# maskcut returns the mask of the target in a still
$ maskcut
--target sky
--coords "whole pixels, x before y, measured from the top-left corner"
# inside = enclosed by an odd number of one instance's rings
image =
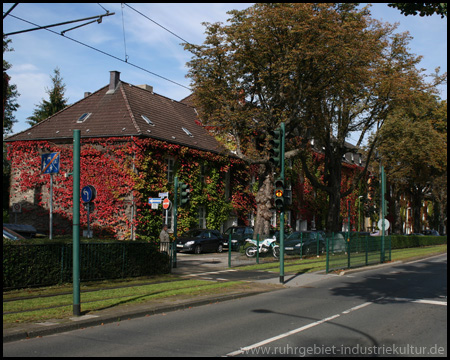
[[[52,87],[51,77],[54,73],[54,69],[58,67],[66,87],[65,96],[71,104],[83,98],[85,92],[94,92],[109,83],[110,70],[120,71],[121,80],[134,85],[147,84],[153,86],[154,92],[178,101],[190,95],[187,63],[191,58],[190,52],[185,51],[181,43],[202,44],[205,39],[203,22],[225,22],[231,17],[227,12],[234,9],[241,10],[253,5],[249,3],[152,3],[148,4],[142,3],[123,5],[119,3],[48,3],[19,3],[3,21],[3,33],[9,33],[74,20],[110,13],[115,15],[103,17],[101,24],[96,22],[67,32],[61,37],[60,32],[85,23],[85,21],[49,28],[53,32],[43,29],[8,36],[12,41],[9,46],[15,51],[5,53],[3,58],[13,66],[7,72],[11,78],[10,82],[17,85],[19,110],[14,113],[18,122],[13,125],[13,133],[18,133],[30,127],[26,122],[27,117],[31,116],[37,104],[48,97],[46,90]],[[411,53],[424,56],[420,65],[429,75],[439,66],[442,73],[447,71],[447,19],[436,15],[426,17],[402,15],[399,10],[377,3],[371,7],[372,18],[391,23],[400,23],[397,32],[408,31],[413,38],[410,43]],[[447,87],[441,86],[441,99],[447,99]],[[3,3],[4,14],[14,3]]]

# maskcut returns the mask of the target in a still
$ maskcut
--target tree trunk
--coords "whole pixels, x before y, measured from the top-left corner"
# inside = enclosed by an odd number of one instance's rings
[[[326,232],[338,232],[342,230],[342,226],[340,218],[341,184],[342,171],[341,156],[338,155],[329,160],[329,177],[327,187],[327,192],[329,196],[329,205],[327,217]]]
[[[412,193],[412,198],[413,220],[413,233],[420,233],[421,231],[421,215],[422,199],[423,197],[421,188],[417,189],[414,189]]]
[[[257,206],[257,210],[254,229],[255,239],[257,234],[261,236],[265,235],[269,235],[270,231],[270,223],[272,215],[272,211],[273,183],[273,179],[269,172],[265,168],[265,171],[260,175],[263,180],[260,186],[257,194],[255,198]]]

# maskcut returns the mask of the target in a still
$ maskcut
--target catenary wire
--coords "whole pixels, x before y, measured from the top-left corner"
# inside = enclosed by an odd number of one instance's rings
[[[89,45],[65,35],[63,35],[50,29],[44,29],[57,35],[73,41],[79,44],[101,53],[117,60],[134,67],[167,81],[191,91],[190,88],[175,81],[155,73],[140,66],[127,61],[123,60],[116,56],[108,53],[104,51]],[[39,25],[11,14],[9,16],[25,22],[35,26],[39,26]]]

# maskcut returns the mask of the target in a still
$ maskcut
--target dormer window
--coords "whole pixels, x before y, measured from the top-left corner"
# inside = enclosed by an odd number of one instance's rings
[[[140,116],[150,125],[152,126],[156,126],[155,125],[147,116],[143,115]]]
[[[85,113],[83,114],[78,118],[77,123],[82,123],[89,118],[92,113]]]
[[[194,137],[191,132],[187,129],[183,127],[182,126],[182,130],[190,137]]]

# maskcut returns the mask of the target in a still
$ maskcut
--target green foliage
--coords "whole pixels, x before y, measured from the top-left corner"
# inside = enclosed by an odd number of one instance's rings
[[[128,242],[96,243],[80,243],[80,257],[81,281],[124,278],[128,277],[147,276],[166,273],[170,271],[169,257],[159,252],[159,248],[154,243]],[[72,265],[73,257],[71,244],[14,244],[3,242],[3,288],[18,288],[34,286],[54,285],[72,281]]]
[[[63,109],[68,105],[66,97],[64,99],[65,86],[61,77],[59,68],[54,69],[54,76],[51,76],[53,87],[50,89],[46,89],[46,91],[49,96],[49,100],[42,99],[41,103],[37,105],[36,109],[33,111],[33,115],[27,118],[27,123],[30,125],[34,125],[49,117],[54,114]]]
[[[411,15],[415,15],[419,14],[421,17],[426,16],[430,16],[434,14],[441,15],[441,18],[447,17],[447,3],[415,3],[409,2],[411,3],[389,3],[388,6],[396,8],[400,10],[402,14],[406,16]]]
[[[392,249],[397,249],[414,247],[418,247],[436,245],[447,244],[447,236],[432,236],[410,235],[406,236],[402,235],[390,235],[391,239],[391,245]]]

